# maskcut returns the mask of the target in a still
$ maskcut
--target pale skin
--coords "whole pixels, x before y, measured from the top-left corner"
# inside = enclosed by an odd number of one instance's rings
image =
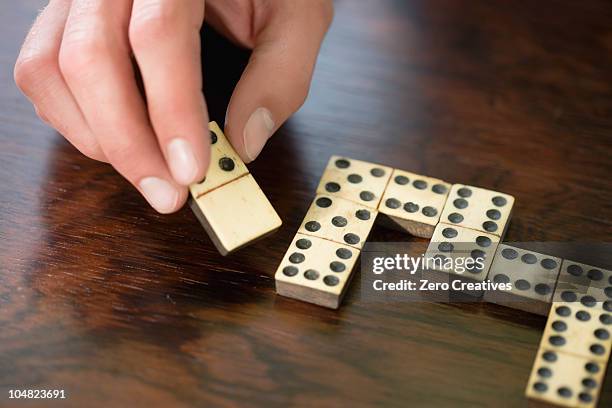
[[[237,44],[253,50],[252,56],[233,93],[227,110],[225,132],[242,159],[248,163],[258,156],[268,139],[303,103],[307,95],[320,45],[332,19],[333,10],[330,0],[52,0],[39,16],[25,41],[15,66],[15,82],[32,103],[40,118],[59,132],[82,153],[93,159],[109,163],[139,191],[153,208],[161,213],[172,213],[181,208],[187,197],[187,185],[204,179],[210,160],[207,106],[201,91],[202,85],[201,46],[199,33],[204,20]],[[135,80],[134,59],[142,77],[146,95],[146,104]]]

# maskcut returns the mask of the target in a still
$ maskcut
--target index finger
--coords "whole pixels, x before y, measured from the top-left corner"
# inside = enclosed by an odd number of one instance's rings
[[[133,4],[129,32],[130,43],[139,66],[142,76],[147,99],[148,114],[160,146],[173,177],[178,184],[187,185],[202,179],[208,167],[210,153],[208,131],[208,114],[202,91],[202,75],[200,55],[200,38],[199,33],[204,17],[204,0],[135,0]]]

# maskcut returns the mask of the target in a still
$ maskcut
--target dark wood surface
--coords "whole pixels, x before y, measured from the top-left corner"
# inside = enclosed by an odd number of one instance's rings
[[[277,134],[251,169],[285,223],[276,235],[226,258],[219,256],[188,207],[171,216],[158,216],[110,166],[86,159],[40,121],[12,83],[12,66],[22,39],[42,1],[0,1],[0,406],[27,406],[32,403],[8,401],[8,388],[62,388],[70,397],[56,406],[227,406],[336,405],[524,407],[523,392],[546,319],[490,304],[376,303],[362,301],[356,284],[350,289],[341,310],[333,311],[275,296],[273,273],[307,209],[328,156],[342,154],[447,179],[497,189],[515,195],[518,200],[507,240],[610,241],[612,225],[612,4],[608,1],[470,1],[337,0],[336,18],[322,51],[308,103]],[[231,87],[247,55],[206,31],[206,91],[213,119],[221,121]],[[414,240],[378,227],[372,232],[371,241]],[[600,406],[612,405],[612,381],[608,379]]]

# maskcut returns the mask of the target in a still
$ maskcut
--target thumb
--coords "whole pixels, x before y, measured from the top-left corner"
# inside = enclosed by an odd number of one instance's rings
[[[278,6],[269,11],[270,15],[263,19],[267,24],[256,36],[254,49],[248,64],[232,95],[228,108],[226,120],[226,133],[240,156],[247,163],[253,161],[260,153],[269,138],[304,102],[307,96],[315,64],[321,43],[331,21],[332,11],[330,1],[320,2],[321,7],[313,7],[312,1],[276,2]]]

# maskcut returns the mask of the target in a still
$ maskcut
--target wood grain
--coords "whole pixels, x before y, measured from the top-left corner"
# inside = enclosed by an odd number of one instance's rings
[[[277,133],[250,170],[285,223],[275,235],[224,259],[219,255],[188,207],[171,216],[157,215],[110,166],[88,160],[36,118],[32,108],[12,84],[11,71],[21,41],[43,0],[0,2],[0,194],[0,406],[13,405],[6,399],[9,388],[65,388],[65,406],[209,406],[354,405],[475,407],[526,405],[523,394],[546,319],[490,304],[370,303],[359,298],[359,273],[338,312],[275,296],[273,274],[306,212],[329,156],[336,154],[512,194],[517,199],[506,240],[607,241],[612,235],[612,5],[607,1],[337,0],[335,21],[323,47],[307,104]],[[204,31],[205,88],[212,119],[221,122],[232,88],[248,56],[209,31]],[[376,227],[369,238],[374,241],[409,240],[404,234]],[[608,377],[599,406],[612,406],[612,382]],[[213,64],[221,54],[226,64]]]

